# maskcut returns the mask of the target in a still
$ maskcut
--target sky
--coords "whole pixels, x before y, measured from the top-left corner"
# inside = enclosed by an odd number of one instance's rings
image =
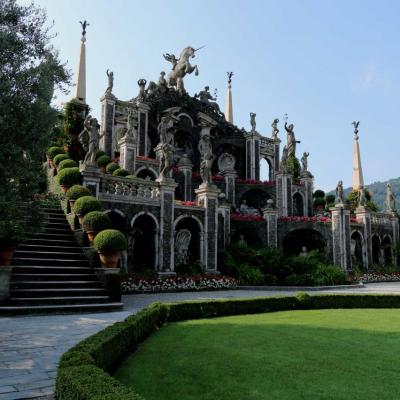
[[[106,69],[114,71],[114,93],[118,98],[126,100],[138,94],[137,80],[141,78],[157,81],[161,70],[169,71],[170,64],[161,57],[163,53],[179,54],[183,48],[190,45],[195,48],[205,45],[191,62],[198,64],[199,76],[185,76],[185,87],[192,96],[206,85],[218,90],[218,102],[224,111],[227,84],[226,71],[233,71],[233,110],[234,124],[250,129],[249,112],[257,113],[257,130],[264,136],[271,136],[271,124],[274,118],[280,118],[280,137],[285,144],[286,138],[282,122],[284,113],[288,114],[288,122],[294,124],[296,139],[301,141],[297,149],[299,159],[304,151],[309,152],[309,168],[315,177],[315,187],[325,190],[333,190],[339,180],[343,180],[345,187],[351,185],[352,173],[353,136],[352,120],[360,120],[359,132],[362,163],[366,183],[398,177],[398,155],[400,144],[397,120],[400,101],[399,1],[341,0],[245,0],[200,0],[159,0],[34,0],[35,4],[46,9],[50,20],[54,20],[53,32],[58,32],[52,42],[75,76],[78,62],[81,28],[78,21],[88,20],[86,50],[87,102],[92,109],[92,114],[100,119],[100,99],[107,86]],[[69,96],[58,95],[54,102],[59,105],[73,96],[73,87]],[[28,4],[31,0],[17,0],[21,4]]]

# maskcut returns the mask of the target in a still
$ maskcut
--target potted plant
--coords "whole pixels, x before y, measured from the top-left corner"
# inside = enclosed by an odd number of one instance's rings
[[[65,153],[63,148],[57,146],[53,146],[47,149],[47,156],[49,163],[49,165],[54,167],[54,165],[53,160],[56,155]]]
[[[100,203],[95,197],[91,196],[84,196],[77,199],[74,205],[73,211],[77,214],[80,223],[81,225],[83,221],[83,217],[87,214],[92,211],[101,211],[101,205]]]
[[[87,234],[87,235],[91,244],[98,233],[111,227],[111,221],[108,215],[100,211],[92,211],[88,213],[83,217],[82,225],[83,229]]]
[[[97,234],[94,240],[94,247],[99,254],[101,262],[103,267],[108,268],[116,268],[120,257],[120,252],[127,249],[127,240],[125,236],[119,231],[114,229],[106,229]]]
[[[97,160],[96,160],[99,167],[105,174],[106,171],[106,166],[110,163],[111,159],[110,157],[105,154],[104,154],[99,157],[98,156]]]
[[[6,220],[0,221],[0,266],[7,266],[11,264],[12,258],[17,244],[23,240],[24,236],[24,232],[23,223],[19,220],[6,219]]]
[[[112,175],[115,176],[125,177],[129,175],[130,175],[129,171],[126,170],[122,168],[119,168],[114,171],[113,171]]]
[[[114,171],[118,169],[119,169],[119,165],[117,163],[113,162],[109,163],[106,167],[106,172],[110,174],[113,174]]]
[[[85,187],[81,185],[73,185],[73,186],[69,188],[66,194],[66,196],[69,201],[71,210],[73,210],[74,204],[77,199],[84,196],[91,196],[91,192]]]
[[[61,170],[60,171],[57,176],[57,181],[58,183],[61,187],[63,192],[66,193],[68,189],[72,186],[81,182],[82,177],[78,167],[73,167],[71,168],[65,168]]]
[[[68,160],[70,159],[69,155],[65,154],[57,154],[52,161],[56,168],[59,166],[60,162],[65,161],[63,160]]]

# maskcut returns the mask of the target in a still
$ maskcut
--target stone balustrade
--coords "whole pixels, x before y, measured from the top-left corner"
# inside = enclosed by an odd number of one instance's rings
[[[371,213],[371,222],[372,224],[381,225],[391,225],[391,215],[386,213]]]

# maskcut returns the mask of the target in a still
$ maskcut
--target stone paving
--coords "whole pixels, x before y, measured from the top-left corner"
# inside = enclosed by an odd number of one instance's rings
[[[260,297],[278,295],[293,294],[294,291],[231,290],[233,291],[218,291],[175,293],[147,294],[124,296],[124,311],[119,312],[72,315],[52,315],[9,317],[0,317],[0,400],[10,400],[36,398],[52,398],[58,361],[61,354],[78,342],[88,336],[115,322],[123,319],[155,301],[168,302],[198,299]],[[370,284],[363,288],[337,290],[333,292],[358,293],[362,292],[379,293],[400,293],[400,283]],[[314,294],[319,292],[309,292]]]

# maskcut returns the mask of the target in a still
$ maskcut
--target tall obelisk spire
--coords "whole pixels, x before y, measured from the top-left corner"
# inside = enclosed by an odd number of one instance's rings
[[[225,117],[226,121],[232,124],[233,124],[233,114],[232,99],[231,84],[233,73],[234,72],[227,72],[228,80],[228,84],[226,102]]]
[[[359,139],[358,132],[358,127],[360,122],[353,121],[354,131],[354,135],[353,158],[353,172],[352,187],[353,191],[359,191],[360,188],[364,187],[364,183],[361,162],[360,151],[358,139]]]
[[[82,22],[79,21],[82,27],[82,34],[81,41],[80,54],[78,68],[78,73],[76,87],[75,99],[82,103],[86,104],[86,50],[85,46],[86,38],[86,27],[89,25],[86,20]]]

